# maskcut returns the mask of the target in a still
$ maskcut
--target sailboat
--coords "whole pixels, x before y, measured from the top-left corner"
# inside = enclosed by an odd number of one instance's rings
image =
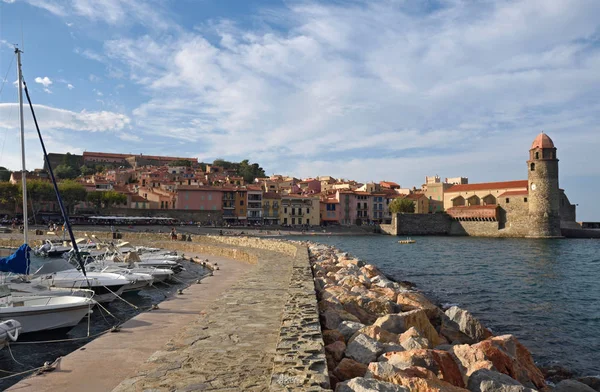
[[[23,296],[13,295],[8,285],[0,285],[0,303],[0,322],[18,322],[21,326],[21,333],[35,332],[63,328],[70,328],[78,324],[84,317],[90,313],[95,301],[88,297],[63,295],[59,296],[47,295],[31,295]],[[15,47],[15,54],[17,58],[18,86],[22,168],[23,220],[24,243],[9,257],[0,259],[0,272],[4,272],[28,275],[30,271],[30,253],[31,249],[28,244],[28,215],[25,155],[23,106],[23,87],[24,83],[21,67],[21,51]],[[61,208],[62,202],[58,193],[55,182],[53,180]],[[37,121],[30,102],[33,116],[37,128]],[[48,158],[42,141],[45,159]],[[54,176],[50,167],[51,176],[54,180]],[[25,91],[28,95],[26,84]]]

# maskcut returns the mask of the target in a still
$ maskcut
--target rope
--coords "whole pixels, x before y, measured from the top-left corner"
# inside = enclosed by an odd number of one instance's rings
[[[111,290],[108,287],[104,286],[103,287],[105,288],[110,292],[113,294],[122,301],[130,306],[135,309],[139,309],[138,307],[134,305],[127,301]]]
[[[0,86],[0,97],[1,95],[7,80],[8,74],[10,71],[13,63],[16,56],[13,56],[10,63],[5,76],[2,83],[2,86]]]
[[[0,380],[4,380],[10,378],[22,375],[40,370],[48,370],[49,368],[49,366],[47,365],[43,365],[43,366],[36,368],[28,370],[22,372],[16,373],[6,376],[0,378]]]
[[[7,346],[11,357],[13,360],[15,362],[20,365],[25,367],[25,365],[18,361],[16,359],[13,354],[10,346],[12,345],[8,342],[7,342],[6,346]]]

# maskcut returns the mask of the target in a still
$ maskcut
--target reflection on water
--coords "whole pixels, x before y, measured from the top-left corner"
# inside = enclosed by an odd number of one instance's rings
[[[354,237],[344,236],[334,237],[310,236],[298,238],[330,244],[379,266],[383,271],[396,279],[414,281],[418,287],[440,303],[454,303],[469,309],[497,334],[513,333],[529,348],[540,365],[559,364],[583,374],[600,374],[600,240],[570,240],[496,239],[465,237],[416,237],[417,244],[399,245],[396,237],[382,236]]]

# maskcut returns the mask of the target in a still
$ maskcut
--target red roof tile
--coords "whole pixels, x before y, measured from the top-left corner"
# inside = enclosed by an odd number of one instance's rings
[[[446,193],[451,193],[469,191],[489,190],[496,189],[526,188],[528,187],[528,180],[519,180],[517,181],[493,182],[486,183],[466,184],[461,184],[455,185],[446,190]]]
[[[535,139],[532,144],[531,149],[538,148],[553,148],[555,147],[553,142],[549,136],[542,132]]]

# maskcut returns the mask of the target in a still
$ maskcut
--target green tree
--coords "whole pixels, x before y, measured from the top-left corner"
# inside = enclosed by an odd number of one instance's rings
[[[168,165],[172,167],[183,166],[190,167],[192,166],[192,162],[188,160],[182,159],[178,160],[176,160],[169,163]]]
[[[102,200],[106,206],[119,205],[125,204],[127,201],[127,196],[124,194],[114,191],[104,191],[106,192],[102,192]]]
[[[95,174],[96,172],[94,168],[86,166],[87,165],[82,165],[79,169],[81,175],[85,176]]]
[[[39,212],[42,202],[55,201],[56,199],[53,185],[46,181],[36,179],[34,180],[27,180],[27,198],[30,204],[34,220],[36,222],[36,217]],[[20,197],[22,197],[22,189],[19,189]]]
[[[94,191],[92,192],[88,192],[86,196],[86,200],[94,205],[97,211],[101,210],[103,198],[102,192],[98,191]]]
[[[8,169],[0,166],[0,181],[9,181],[10,177],[12,172]]]
[[[15,203],[19,200],[20,192],[20,186],[3,180],[0,184],[0,204],[9,208],[15,208]]]
[[[415,206],[413,201],[409,199],[403,198],[397,198],[389,204],[389,209],[390,213],[414,213],[415,209]]]
[[[213,166],[218,166],[222,167],[227,170],[230,169],[237,169],[237,164],[220,158],[213,161]]]
[[[82,201],[86,200],[87,193],[84,187],[80,183],[70,180],[65,180],[58,184],[60,195],[67,210],[70,214],[72,212],[76,204]]]
[[[72,167],[64,164],[61,164],[54,169],[54,173],[57,178],[60,179],[73,179],[77,177],[78,176],[78,172]]]

